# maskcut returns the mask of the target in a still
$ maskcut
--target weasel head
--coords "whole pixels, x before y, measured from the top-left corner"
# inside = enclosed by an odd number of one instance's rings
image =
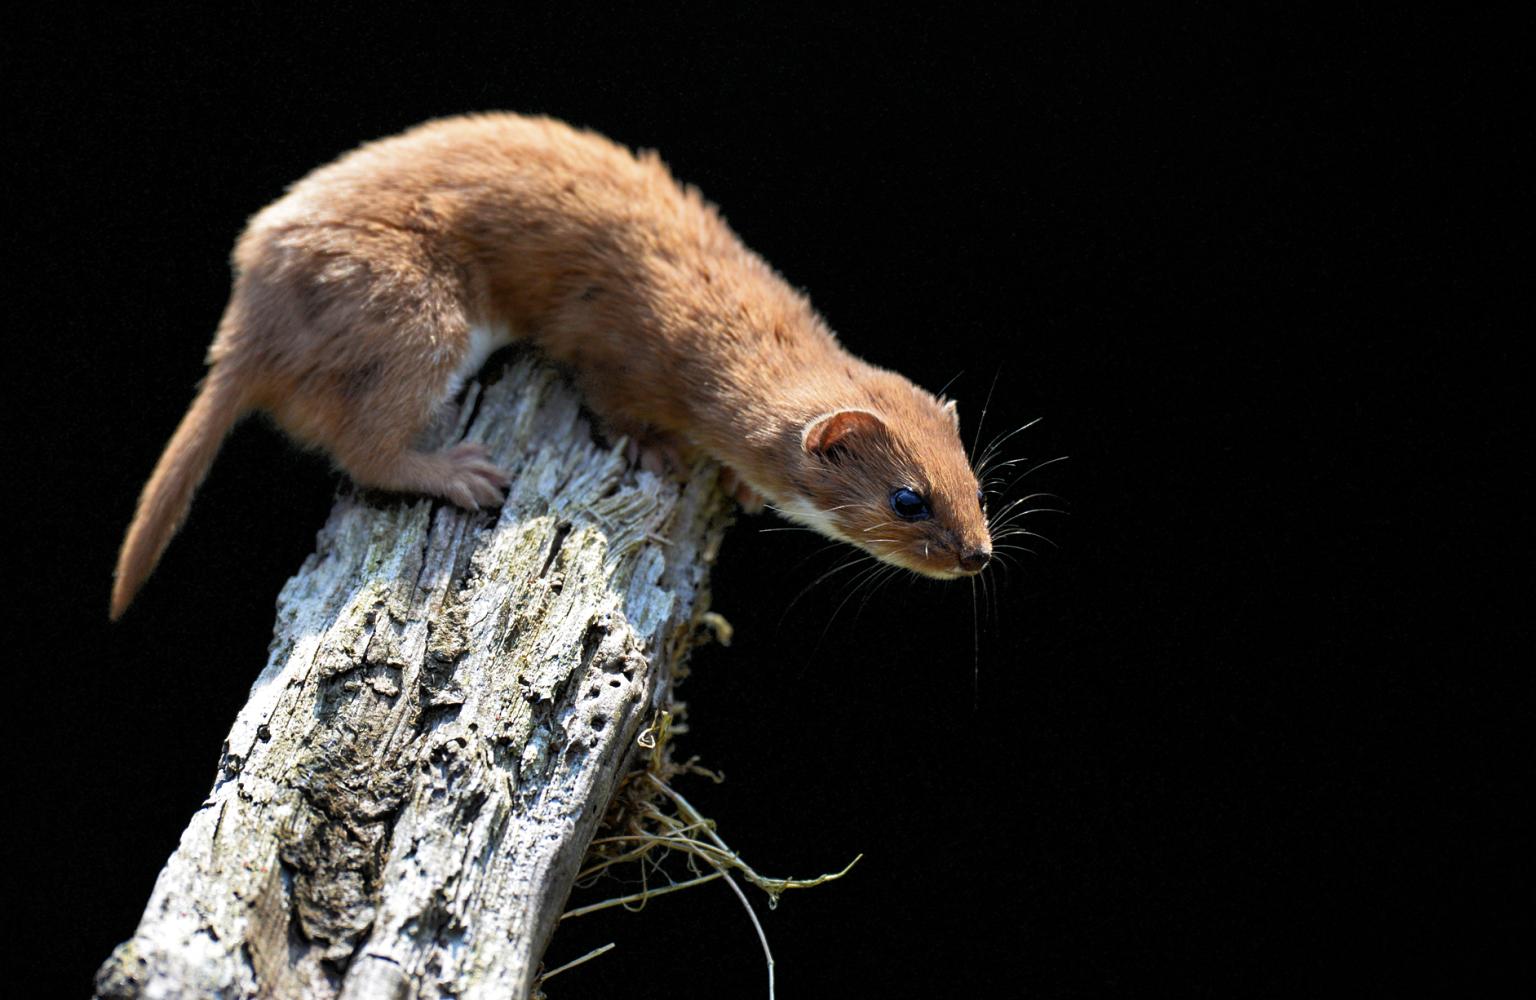
[[[976,574],[991,560],[992,546],[982,494],[960,438],[955,402],[940,400],[902,380],[895,391],[880,392],[874,405],[837,409],[817,415],[803,425],[791,483],[795,495],[778,505],[785,515],[831,538],[852,543],[882,560],[932,578],[951,579]]]

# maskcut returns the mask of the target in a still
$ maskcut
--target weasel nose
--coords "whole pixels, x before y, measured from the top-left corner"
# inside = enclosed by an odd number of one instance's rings
[[[990,547],[974,549],[961,555],[959,561],[961,568],[968,572],[978,572],[988,564],[992,555]]]

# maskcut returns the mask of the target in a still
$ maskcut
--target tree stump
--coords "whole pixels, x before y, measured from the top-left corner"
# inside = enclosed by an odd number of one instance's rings
[[[211,793],[192,818],[163,870],[134,937],[118,947],[97,975],[101,997],[499,998],[528,996],[579,863],[644,727],[669,700],[672,675],[695,641],[707,602],[707,572],[730,514],[707,465],[681,487],[630,469],[621,451],[596,445],[573,390],[553,371],[525,355],[484,388],[472,386],[455,430],[486,444],[514,480],[502,510],[471,514],[433,501],[352,495],[339,499],[310,557],[280,593],[270,657],[229,733]]]

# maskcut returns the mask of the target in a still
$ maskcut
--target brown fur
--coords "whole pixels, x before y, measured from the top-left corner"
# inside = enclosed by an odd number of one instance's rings
[[[847,354],[807,301],[742,244],[696,190],[679,186],[654,154],[635,155],[601,137],[549,119],[492,114],[438,120],[358,149],[308,175],[251,220],[234,251],[234,291],[208,355],[211,373],[144,490],[118,562],[110,613],[118,618],[159,559],[232,422],[248,409],[265,409],[297,440],[324,450],[360,485],[440,496],[466,507],[499,504],[506,481],[475,445],[421,452],[414,443],[457,387],[474,326],[505,326],[575,372],[586,400],[611,433],[628,434],[657,451],[701,450],[726,466],[737,481],[797,519],[918,572],[944,577],[977,570],[991,547],[952,408],[896,375]],[[932,520],[906,523],[891,514],[889,492],[900,485],[918,490],[931,502]],[[806,429],[818,419],[849,409],[866,413],[839,423],[836,446],[813,447]]]

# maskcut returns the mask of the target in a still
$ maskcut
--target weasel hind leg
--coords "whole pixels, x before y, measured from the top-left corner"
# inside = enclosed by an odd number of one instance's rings
[[[336,456],[343,469],[361,486],[395,492],[418,493],[443,498],[464,509],[495,508],[502,504],[510,481],[507,475],[492,462],[485,447],[475,442],[465,442],[430,452],[409,448],[388,452],[373,451]]]
[[[267,349],[266,362],[273,375],[272,410],[279,424],[300,441],[323,448],[360,487],[440,497],[468,510],[501,505],[510,481],[481,444],[466,442],[428,452],[417,445],[421,436],[440,424],[463,383],[479,369],[490,352],[510,340],[510,329],[471,326],[466,309],[466,294],[455,278],[443,275],[410,238],[396,234],[348,235],[348,251],[357,258],[317,289],[308,279],[280,299],[283,303],[310,302],[310,311],[285,314],[284,338],[275,338],[281,350]],[[339,266],[335,259],[311,261],[311,268],[323,275]]]

